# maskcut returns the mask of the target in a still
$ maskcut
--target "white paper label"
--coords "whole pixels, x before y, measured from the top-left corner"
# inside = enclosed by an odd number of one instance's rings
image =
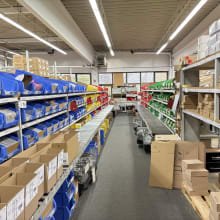
[[[18,104],[20,108],[27,108],[27,101],[19,101]]]
[[[68,154],[69,153],[65,152],[63,154],[63,163],[64,165],[68,165],[69,163]]]
[[[36,175],[37,179],[37,182],[38,186],[42,184],[44,180],[44,165],[43,165],[35,171],[35,173],[37,176]]]
[[[38,192],[38,187],[36,179],[36,177],[34,178],[26,185],[25,192],[25,206],[27,207],[29,204],[37,194]]]
[[[57,167],[57,157],[54,158],[54,159],[49,162],[48,167],[48,179],[49,179],[56,173]]]
[[[62,150],[58,155],[58,170],[62,165],[63,167],[63,160],[64,156],[63,158],[64,151]]]
[[[22,212],[23,212],[24,208],[24,189],[23,189],[18,193],[17,193],[15,197],[10,200],[12,201],[8,202],[7,207],[7,211],[6,209],[7,215],[7,220],[12,220],[17,219]]]
[[[7,215],[6,210],[6,206],[4,207],[0,210],[0,220],[6,220],[6,213]]]

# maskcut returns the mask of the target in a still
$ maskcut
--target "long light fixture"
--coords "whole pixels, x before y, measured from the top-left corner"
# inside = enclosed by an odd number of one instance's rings
[[[102,33],[105,40],[107,46],[110,52],[111,56],[114,56],[115,55],[113,50],[112,47],[111,42],[109,37],[105,26],[103,20],[98,6],[96,0],[89,0],[91,7],[98,23],[100,29]]]
[[[36,39],[46,45],[63,54],[66,55],[67,53],[61,49],[45,40],[34,33],[30,31],[14,21],[7,17],[1,13],[0,14],[0,19],[1,19],[15,27],[20,30],[32,37]]]
[[[168,43],[167,41],[163,46],[162,44],[162,47],[155,53],[158,55],[167,47]]]
[[[198,12],[208,1],[209,0],[200,0],[199,2],[188,15],[183,21],[171,35],[169,38],[168,42],[161,47],[157,52],[156,54],[160,54],[167,46],[169,42],[170,41],[174,39],[182,30],[189,22]]]

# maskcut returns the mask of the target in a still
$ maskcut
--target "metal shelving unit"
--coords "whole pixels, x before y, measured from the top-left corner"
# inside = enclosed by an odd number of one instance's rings
[[[158,90],[146,89],[148,90],[143,90],[141,91],[153,92],[166,93],[175,93],[175,89],[164,89]]]
[[[152,100],[166,105],[169,103],[167,101],[163,101],[158,99],[153,98]]]
[[[212,93],[214,97],[214,121],[199,114],[195,111],[184,109],[182,112],[182,126],[181,124],[182,130],[181,135],[183,140],[189,140],[193,141],[200,140],[200,134],[205,132],[214,132],[210,130],[210,125],[214,127],[215,132],[219,133],[220,123],[220,114],[219,116],[220,111],[219,106],[220,92],[220,88],[218,88],[220,81],[220,53],[215,53],[217,54],[212,55],[197,62],[182,69],[181,74],[181,85],[187,84],[191,86],[191,88],[182,88],[182,97],[186,93]],[[199,88],[199,70],[208,70],[210,69],[214,70],[214,88]],[[201,123],[205,124],[201,127]]]
[[[80,129],[79,130],[80,143],[81,147],[81,151],[79,155],[68,168],[65,169],[63,174],[56,184],[47,196],[44,197],[42,202],[39,205],[39,207],[35,213],[32,217],[32,220],[38,220],[41,216],[47,205],[53,198],[56,193],[64,181],[68,176],[70,172],[73,168],[84,152],[86,148],[90,142],[97,132],[104,120],[112,110],[114,106],[110,105],[107,107],[99,113],[90,121]]]

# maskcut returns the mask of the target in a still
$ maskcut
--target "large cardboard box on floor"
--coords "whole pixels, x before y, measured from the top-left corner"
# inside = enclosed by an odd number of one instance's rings
[[[176,141],[180,140],[180,137],[176,134],[172,135],[155,135],[155,141]]]
[[[5,205],[6,207],[6,218],[2,218],[2,219],[6,220],[24,220],[24,209],[25,205],[24,200],[24,188],[21,186],[1,186],[0,184],[0,204],[1,208],[0,212],[3,212],[5,215]]]
[[[182,170],[185,171],[188,169],[203,169],[204,167],[204,162],[194,159],[196,160],[183,160],[182,163]]]
[[[174,160],[175,146],[175,142],[153,141],[151,147],[151,159],[150,174],[149,185],[152,186],[171,189],[173,188],[173,184]]]
[[[44,192],[44,164],[42,163],[35,163],[29,162],[31,163],[25,163],[18,167],[13,170],[13,173],[29,173],[36,174],[36,181],[38,189],[38,191],[37,196],[38,200],[43,196]]]
[[[28,173],[16,173],[18,174],[14,174],[0,185],[5,186],[20,186],[24,188],[24,205],[25,203],[24,214],[25,220],[29,220],[38,206],[38,199],[37,197],[38,189],[36,181],[36,174]]]
[[[32,162],[37,163],[43,163],[44,165],[44,193],[49,193],[49,192],[56,183],[57,179],[56,176],[57,178],[57,156],[49,154],[44,154],[42,155],[37,155],[36,157],[32,158]]]

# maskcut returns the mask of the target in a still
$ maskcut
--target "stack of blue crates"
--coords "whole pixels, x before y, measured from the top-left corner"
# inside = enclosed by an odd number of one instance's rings
[[[64,220],[69,220],[73,214],[75,206],[75,196],[74,198],[75,192],[75,187],[73,182],[74,178],[74,174],[72,170],[69,175],[60,188],[56,194],[54,198],[56,202],[57,206],[57,207],[56,211],[54,215],[55,219]]]
[[[78,119],[79,118],[86,114],[86,108],[85,107],[81,107],[79,108],[74,111],[70,112],[70,122],[71,122]]]
[[[46,215],[48,216],[40,217],[39,220],[59,220],[55,218],[54,215],[57,209],[56,201],[53,199],[53,206],[49,213]]]
[[[98,157],[98,151],[97,144],[95,140],[92,140],[87,147],[85,151],[85,153],[89,153],[90,154],[95,158],[97,159]]]

